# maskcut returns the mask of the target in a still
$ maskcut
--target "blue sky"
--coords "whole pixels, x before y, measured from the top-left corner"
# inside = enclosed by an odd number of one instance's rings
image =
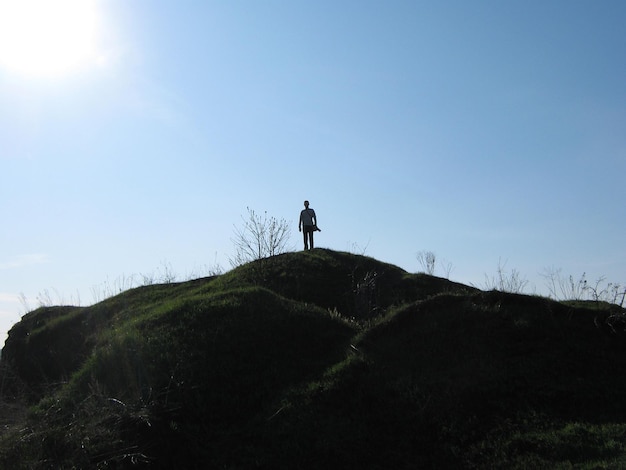
[[[545,292],[543,273],[548,266],[572,275],[626,282],[625,210],[626,118],[626,3],[622,1],[531,0],[519,1],[240,1],[84,0],[93,2],[95,15],[91,52],[67,70],[20,70],[0,60],[0,335],[25,313],[20,293],[33,308],[43,296],[55,303],[90,305],[103,291],[146,275],[172,270],[181,279],[204,274],[218,264],[229,270],[234,223],[239,225],[247,207],[291,222],[293,249],[301,249],[297,220],[304,199],[310,200],[323,230],[316,238],[317,246],[360,252],[413,272],[421,269],[414,254],[426,249],[451,268],[450,279],[481,287],[501,264],[528,279],[527,292]],[[19,47],[11,38],[0,36],[0,49]]]

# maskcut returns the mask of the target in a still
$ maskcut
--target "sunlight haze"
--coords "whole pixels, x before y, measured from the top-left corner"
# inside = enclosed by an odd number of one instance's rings
[[[97,14],[94,0],[0,0],[0,62],[9,70],[29,76],[53,76],[67,73],[85,61],[95,60],[96,54],[95,45],[97,22]]]

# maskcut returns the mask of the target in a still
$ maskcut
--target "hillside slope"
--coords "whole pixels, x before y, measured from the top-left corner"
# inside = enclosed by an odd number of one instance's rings
[[[413,468],[420,467],[493,468],[576,466],[619,467],[626,464],[626,401],[624,315],[622,310],[574,307],[541,298],[479,290],[436,277],[408,273],[397,267],[366,257],[319,249],[310,252],[290,253],[248,264],[220,276],[175,284],[143,286],[86,308],[58,307],[31,311],[11,330],[2,355],[2,388],[5,408],[20,403],[35,405],[24,422],[3,432],[0,442],[0,467],[23,468],[317,468],[341,466],[351,468]]]

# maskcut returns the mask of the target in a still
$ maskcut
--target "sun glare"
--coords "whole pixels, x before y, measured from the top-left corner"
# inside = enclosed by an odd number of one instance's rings
[[[94,0],[0,0],[0,66],[15,72],[30,76],[57,76],[66,74],[91,61],[97,61],[95,42],[96,36],[97,14]]]

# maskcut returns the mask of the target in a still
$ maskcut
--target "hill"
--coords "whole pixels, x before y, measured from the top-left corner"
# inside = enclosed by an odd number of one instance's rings
[[[250,263],[218,276],[181,283],[136,287],[90,307],[41,308],[26,315],[10,331],[1,360],[4,431],[0,437],[0,468],[374,468],[618,468],[626,465],[626,401],[624,312],[615,306],[559,303],[540,297],[488,292],[425,274],[410,274],[397,267],[367,257],[320,249],[309,252],[290,253]]]

